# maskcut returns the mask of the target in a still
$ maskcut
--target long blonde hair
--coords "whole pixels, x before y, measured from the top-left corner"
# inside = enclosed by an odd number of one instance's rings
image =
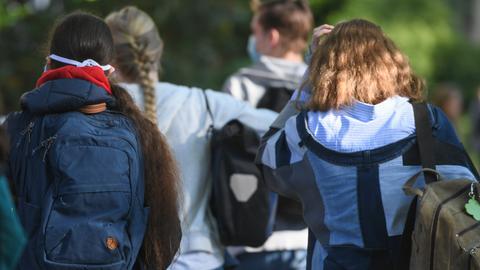
[[[396,47],[393,41],[384,34],[380,27],[368,21],[360,19],[356,19],[340,23],[321,41],[313,55],[308,81],[312,86],[312,95],[306,106],[312,110],[326,111],[332,109],[339,109],[343,106],[351,105],[356,100],[371,104],[377,104],[392,96],[397,95],[409,98],[416,101],[421,100],[424,87],[424,81],[414,74],[406,56]]]
[[[163,43],[153,20],[144,12],[133,6],[129,6],[107,16],[106,21],[110,28],[114,39],[115,49],[115,64],[119,69],[121,74],[130,81],[138,83],[143,90],[144,102],[144,109],[146,116],[155,124],[157,120],[155,86],[156,80],[150,75],[159,71],[159,64],[163,50]]]

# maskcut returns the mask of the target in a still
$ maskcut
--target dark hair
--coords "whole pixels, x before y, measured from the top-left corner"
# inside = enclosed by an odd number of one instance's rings
[[[306,48],[309,36],[313,23],[313,16],[311,11],[307,2],[303,0],[276,0],[274,1],[267,1],[257,5],[252,4],[257,16],[258,22],[262,29],[267,31],[273,29],[278,30],[281,36],[281,45],[286,50],[292,50],[297,52],[301,52]]]
[[[139,257],[147,269],[165,269],[172,261],[180,245],[181,235],[180,219],[178,215],[179,179],[175,162],[166,140],[155,125],[143,115],[127,92],[119,86],[111,83],[113,95],[116,99],[115,105],[110,109],[116,110],[128,116],[135,125],[138,132],[144,160],[145,204],[151,208],[146,232]],[[114,55],[113,39],[109,28],[105,22],[100,18],[84,12],[75,12],[62,19],[53,32],[50,44],[50,53],[80,61],[87,59],[92,59],[103,65],[111,62]],[[64,64],[52,61],[52,68],[58,68]]]
[[[145,196],[147,205],[151,207],[148,225],[140,255],[147,269],[165,269],[172,261],[179,247],[182,235],[178,213],[178,203],[179,177],[175,160],[167,143],[165,138],[154,123],[145,117],[140,110],[135,104],[131,96],[122,88],[117,85],[112,85],[112,90],[113,94],[116,98],[116,104],[115,109],[129,116],[134,122],[138,128],[144,158]]]
[[[108,27],[101,18],[87,13],[77,11],[70,14],[63,18],[54,29],[52,33],[49,45],[49,50],[51,54],[55,54],[64,57],[80,61],[87,59],[92,59],[102,65],[108,64],[112,60],[114,53],[113,37]],[[52,61],[53,68],[57,68],[66,64]]]

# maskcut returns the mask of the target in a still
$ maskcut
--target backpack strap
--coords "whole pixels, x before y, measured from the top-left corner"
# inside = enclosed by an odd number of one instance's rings
[[[207,95],[205,90],[203,90],[201,91],[204,97],[205,102],[206,106],[207,112],[211,121],[211,122],[208,128],[207,135],[208,136],[212,134],[214,127],[214,121],[213,112],[212,112],[209,104]]]
[[[420,158],[423,169],[430,169],[435,170],[435,158],[434,141],[432,133],[432,127],[431,123],[429,119],[429,112],[428,105],[424,102],[419,103],[412,103],[414,115],[416,132],[417,140],[419,151]],[[428,170],[424,171],[425,180],[426,184],[434,183],[437,179],[437,175],[433,174]]]
[[[431,123],[429,119],[429,110],[428,106],[425,102],[417,103],[412,102],[415,124],[417,140],[419,151],[420,159],[423,169],[426,184],[432,183],[436,181],[438,176],[434,173],[435,167],[435,159],[434,142]],[[417,205],[417,198],[415,197],[412,202],[408,211],[403,233],[400,243],[400,248],[396,263],[395,264],[395,270],[408,270],[410,265],[412,239],[411,239],[415,224]]]
[[[409,270],[410,266],[411,252],[412,239],[411,239],[414,228],[416,216],[417,202],[417,198],[414,198],[409,208],[407,215],[404,229],[403,233],[401,237],[399,250],[396,263],[394,269],[397,270]]]

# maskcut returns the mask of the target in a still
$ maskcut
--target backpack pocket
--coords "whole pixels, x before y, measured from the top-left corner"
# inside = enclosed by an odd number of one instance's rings
[[[23,197],[22,199],[18,201],[17,211],[20,218],[27,237],[30,238],[34,233],[34,228],[40,223],[41,217],[41,209],[40,207],[24,201]]]
[[[132,254],[131,241],[128,232],[132,196],[130,180],[131,176],[130,167],[131,162],[128,153],[117,148],[105,145],[100,146],[64,144],[56,147],[52,154],[51,163],[55,180],[52,189],[52,199],[46,214],[44,224],[44,252],[46,264],[54,269],[124,269]]]

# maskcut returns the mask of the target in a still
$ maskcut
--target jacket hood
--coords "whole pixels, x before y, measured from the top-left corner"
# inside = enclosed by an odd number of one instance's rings
[[[70,111],[75,111],[87,105],[102,103],[107,103],[107,107],[113,104],[116,99],[107,93],[106,90],[87,81],[78,79],[58,79],[56,80],[48,81],[37,88],[24,94],[21,98],[21,104],[22,110],[35,114],[60,113]]]
[[[262,86],[280,88],[294,89],[298,88],[300,83],[307,68],[306,64],[302,62],[295,62],[273,57],[262,56],[259,62],[250,67],[240,69],[238,75],[247,77],[255,83]]]

